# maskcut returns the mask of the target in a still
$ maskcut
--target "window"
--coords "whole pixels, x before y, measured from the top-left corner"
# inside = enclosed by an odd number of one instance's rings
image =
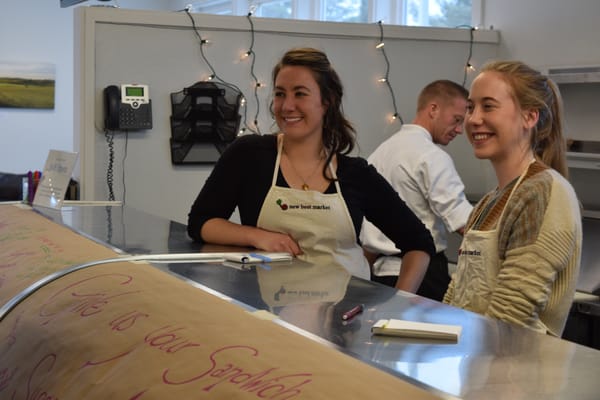
[[[369,1],[365,0],[347,0],[343,1],[329,0],[323,0],[323,12],[320,20],[338,22],[348,22],[369,23]]]
[[[417,26],[452,27],[472,25],[472,0],[405,0],[406,10],[404,17],[404,25]]]
[[[386,24],[417,26],[448,27],[473,26],[473,9],[480,9],[482,0],[196,0],[192,5],[192,12],[234,15],[247,15],[250,11],[257,17],[305,19],[338,22],[348,22],[369,23],[382,21]]]
[[[209,0],[203,1],[197,1],[192,4],[192,12],[199,12],[211,14],[225,15],[229,15],[233,14],[232,9],[231,1]]]
[[[279,1],[265,1],[253,2],[256,6],[256,10],[253,14],[259,17],[278,18],[293,18],[292,7],[292,0],[281,0]]]

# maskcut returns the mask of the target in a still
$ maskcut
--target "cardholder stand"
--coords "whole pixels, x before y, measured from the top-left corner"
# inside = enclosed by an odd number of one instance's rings
[[[171,93],[172,114],[170,118],[171,133],[170,144],[172,164],[198,164],[215,163],[225,149],[237,136],[241,118],[239,111],[242,95],[238,90],[230,86],[216,82],[198,82],[178,92]]]

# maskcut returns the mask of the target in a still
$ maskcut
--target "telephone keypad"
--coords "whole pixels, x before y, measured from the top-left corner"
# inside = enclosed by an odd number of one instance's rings
[[[124,130],[131,129],[151,129],[152,127],[151,102],[147,104],[140,104],[138,108],[136,109],[127,104],[121,104],[119,116],[119,128]]]

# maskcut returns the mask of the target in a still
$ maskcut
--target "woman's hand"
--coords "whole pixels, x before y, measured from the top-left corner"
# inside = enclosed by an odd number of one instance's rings
[[[250,246],[261,250],[273,252],[286,252],[296,256],[303,253],[298,244],[290,235],[281,233],[269,231],[261,228],[237,224],[221,218],[214,218],[205,222],[201,231],[201,237],[207,243],[226,245],[243,246]]]
[[[287,234],[273,232],[259,228],[256,228],[252,236],[252,245],[258,249],[271,252],[285,252],[290,253],[295,256],[299,255],[303,253],[298,244],[292,237]]]

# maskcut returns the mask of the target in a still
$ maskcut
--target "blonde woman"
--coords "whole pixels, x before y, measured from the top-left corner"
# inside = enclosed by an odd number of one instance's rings
[[[555,84],[541,73],[519,61],[500,61],[487,64],[471,84],[465,128],[477,158],[491,160],[498,182],[497,188],[483,197],[473,210],[466,225],[463,241],[460,247],[457,271],[444,298],[444,302],[502,320],[556,336],[561,336],[573,298],[579,270],[582,236],[580,209],[574,190],[566,179],[565,140],[562,133],[562,112],[560,95]]]

